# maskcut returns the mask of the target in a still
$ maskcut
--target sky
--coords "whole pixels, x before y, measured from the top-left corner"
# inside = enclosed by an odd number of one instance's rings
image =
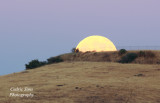
[[[76,47],[79,42],[83,39],[88,36],[95,35],[99,35],[104,36],[108,38],[117,46],[160,46],[160,40],[159,42],[160,34],[160,5],[159,7],[160,1],[158,0],[1,0],[0,3],[0,68],[0,75],[3,75],[11,73],[18,72],[25,70],[25,64],[34,59],[45,60],[50,57],[70,52],[73,47]]]

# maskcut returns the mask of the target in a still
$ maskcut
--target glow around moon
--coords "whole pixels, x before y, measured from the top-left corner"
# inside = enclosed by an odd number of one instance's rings
[[[87,37],[81,41],[80,42],[77,46],[76,49],[80,49],[78,50],[82,52],[93,51],[98,52],[113,51],[117,51],[116,47],[115,46],[112,42],[112,41],[107,38],[102,36],[94,35],[95,36],[91,36]]]

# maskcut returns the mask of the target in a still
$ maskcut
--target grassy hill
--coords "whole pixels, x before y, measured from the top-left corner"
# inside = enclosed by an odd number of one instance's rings
[[[61,63],[46,65],[39,68],[24,71],[3,76],[0,76],[0,103],[160,103],[160,65],[154,64],[150,65],[146,64],[123,64],[107,62],[86,62],[82,61],[76,62],[72,60],[76,60],[73,58],[68,58],[72,62],[66,61]],[[10,93],[23,94],[28,94],[30,93],[34,95],[33,97],[14,97],[10,96]],[[87,58],[84,60],[99,61],[99,58],[95,58],[91,56],[86,57],[85,54],[76,54],[76,56],[81,55],[79,58]],[[11,91],[10,88],[18,88],[31,88],[34,90],[26,91]],[[62,57],[67,59],[67,54]],[[92,53],[89,55],[100,55],[96,54]],[[73,55],[74,56],[74,54],[68,54],[68,56]],[[117,58],[111,58],[111,61],[115,59]]]

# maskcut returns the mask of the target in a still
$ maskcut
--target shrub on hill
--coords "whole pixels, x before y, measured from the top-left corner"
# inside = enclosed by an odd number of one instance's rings
[[[128,53],[124,56],[123,56],[119,62],[122,63],[129,63],[135,60],[138,56],[136,53]]]
[[[127,50],[123,49],[120,49],[118,53],[118,55],[121,55],[126,54]]]
[[[72,53],[78,53],[79,51],[79,49],[73,48],[72,47],[72,51],[71,49]]]
[[[52,57],[48,59],[47,58],[48,64],[55,63],[63,62],[63,59],[59,56],[55,57]]]
[[[46,60],[48,61],[40,61],[36,59],[31,61],[27,64],[25,64],[26,70],[31,69],[37,68],[38,67],[43,66],[47,64],[56,63],[63,62],[63,59],[59,56],[55,57],[52,57],[48,59]]]
[[[43,62],[40,61],[36,59],[37,60],[33,60],[31,61],[27,64],[25,64],[26,68],[26,70],[29,69],[33,69],[47,64],[45,61]]]

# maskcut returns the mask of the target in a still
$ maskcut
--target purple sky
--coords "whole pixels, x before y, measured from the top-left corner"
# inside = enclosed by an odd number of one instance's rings
[[[24,70],[24,64],[28,62],[33,59],[37,59],[44,60],[52,56],[58,55],[64,53],[70,52],[71,48],[75,47],[79,41],[88,36],[93,35],[101,35],[111,39],[116,46],[160,46],[160,11],[159,0],[94,0],[1,0],[0,3],[0,59],[1,65],[0,69],[2,69],[0,75],[19,71]]]

